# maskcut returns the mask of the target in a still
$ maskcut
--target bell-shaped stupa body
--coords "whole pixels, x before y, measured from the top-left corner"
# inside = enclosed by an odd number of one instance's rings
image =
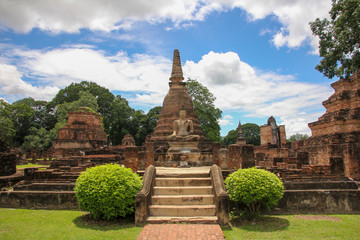
[[[183,82],[184,78],[183,76],[179,52],[176,48],[174,51],[173,66],[169,84],[170,88],[168,93],[165,98],[163,102],[163,107],[161,112],[159,116],[158,122],[153,134],[151,136],[151,141],[156,142],[161,141],[167,141],[167,137],[173,133],[173,124],[175,120],[179,119],[179,115],[180,109],[186,110],[186,118],[193,121],[194,127],[193,135],[199,135],[201,139],[205,139],[204,134],[199,124],[198,118],[194,111],[193,104],[190,96],[188,93],[186,86],[186,82]]]

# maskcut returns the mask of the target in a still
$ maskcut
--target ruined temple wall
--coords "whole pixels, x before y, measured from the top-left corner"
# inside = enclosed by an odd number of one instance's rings
[[[266,146],[269,144],[275,145],[276,143],[273,138],[273,136],[272,129],[270,125],[265,125],[260,127],[261,142],[261,146]],[[286,141],[287,143],[286,137],[285,126],[283,125],[281,125],[277,128],[279,128],[280,138],[280,146],[282,147],[286,146]]]
[[[76,125],[76,123],[81,123],[85,125],[92,126],[101,126],[101,119],[99,114],[90,112],[69,112],[68,115],[68,121],[67,126]]]
[[[360,156],[359,152],[360,136],[360,70],[347,79],[341,79],[335,82],[331,85],[335,91],[333,95],[328,98],[323,104],[326,109],[326,113],[321,116],[318,121],[308,124],[312,132],[312,136],[305,143],[305,148],[309,153],[309,159],[311,164],[330,164],[336,162],[342,162],[346,177],[360,179]]]
[[[360,132],[355,132],[351,133],[341,133],[324,135],[315,137],[311,137],[305,141],[304,149],[309,152],[309,161],[311,165],[327,165],[332,164],[332,161],[340,161],[343,166],[345,176],[350,177],[356,179],[360,179]]]

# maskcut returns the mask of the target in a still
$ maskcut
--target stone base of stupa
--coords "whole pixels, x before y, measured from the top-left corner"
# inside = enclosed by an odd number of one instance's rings
[[[201,154],[199,149],[198,146],[199,141],[169,141],[168,143],[170,147],[167,152],[167,158],[172,161],[181,161],[181,156],[186,156],[186,161],[187,161],[189,165],[194,166],[201,165],[200,160],[200,156]]]

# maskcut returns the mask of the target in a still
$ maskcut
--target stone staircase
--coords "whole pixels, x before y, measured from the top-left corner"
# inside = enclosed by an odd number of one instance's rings
[[[204,223],[218,223],[218,218],[216,215],[216,207],[214,203],[214,198],[213,189],[210,176],[210,167],[173,169],[169,168],[157,168],[156,169],[155,183],[153,189],[153,194],[151,197],[151,204],[149,207],[149,216],[147,219],[147,223],[181,222]]]

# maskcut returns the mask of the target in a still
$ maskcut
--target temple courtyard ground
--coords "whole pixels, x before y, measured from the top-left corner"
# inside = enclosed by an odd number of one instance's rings
[[[118,239],[125,240],[148,239],[162,239],[157,237],[162,231],[162,235],[173,236],[176,234],[179,238],[168,237],[163,239],[200,239],[193,236],[202,236],[204,230],[214,237],[205,239],[223,239],[220,234],[216,235],[214,229],[211,225],[207,226],[197,225],[179,224],[169,225],[165,224],[157,227],[153,232],[153,236],[148,235],[148,238],[143,238],[142,231],[147,232],[152,226],[147,225],[139,227],[135,226],[132,219],[127,219],[116,222],[97,222],[89,219],[88,215],[84,212],[78,211],[40,210],[16,209],[10,209],[0,208],[0,239],[8,240],[17,239],[29,239],[33,240],[54,239]],[[360,215],[280,215],[278,216],[265,216],[254,222],[245,221],[238,218],[233,218],[231,222],[232,226],[222,228],[225,239],[319,239],[360,239]],[[190,229],[191,235],[184,232]]]

